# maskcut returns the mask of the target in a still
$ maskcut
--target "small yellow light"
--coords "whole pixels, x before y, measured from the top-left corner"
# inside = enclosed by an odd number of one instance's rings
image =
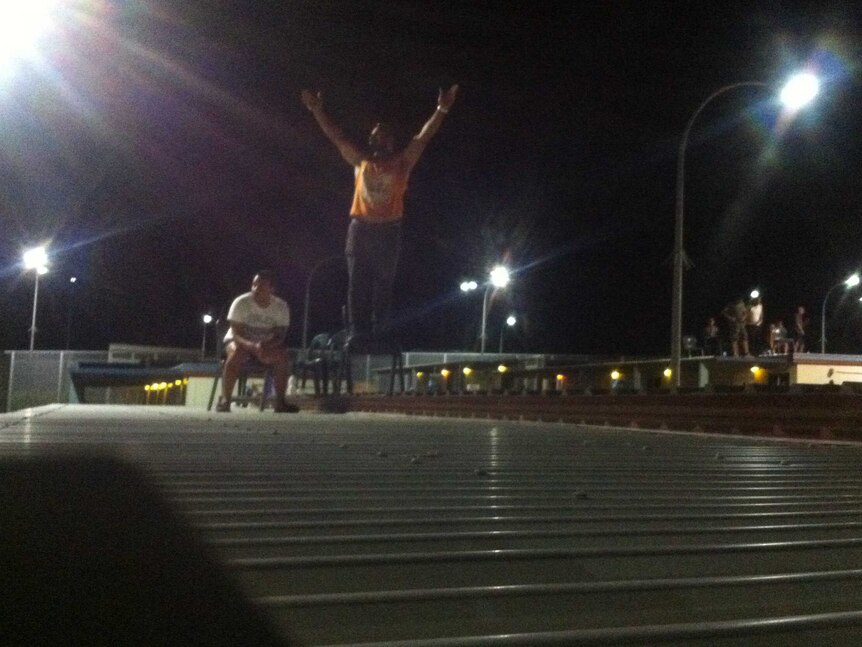
[[[144,388],[144,390],[148,392],[151,388],[150,385],[145,385]]]
[[[621,376],[621,373],[617,370],[613,370],[610,375],[611,379],[614,380],[619,380]]]
[[[164,390],[168,387],[167,386],[166,382],[161,382],[158,386],[160,390]]]
[[[447,369],[442,369],[440,373],[443,378],[448,378],[448,376],[452,373]]]
[[[755,374],[759,372],[761,370],[760,367],[756,366],[752,366],[750,369],[753,374]]]
[[[462,371],[465,376],[469,376],[473,371],[469,366],[465,366]]]
[[[422,378],[424,376],[424,372],[420,371],[419,370],[416,374],[417,379],[418,378]]]
[[[177,386],[180,386],[182,384],[182,380],[178,379],[173,383]]]
[[[183,380],[183,384],[187,385],[189,382],[189,378],[184,378]]]
[[[672,371],[670,368],[666,368],[665,370],[664,368],[663,374],[665,378],[670,379],[672,375]]]
[[[157,383],[153,383],[151,386],[151,390],[159,390],[159,384]]]
[[[556,379],[558,382],[562,382],[565,381],[566,377],[564,374],[558,374],[557,376],[556,374]]]
[[[509,370],[508,367],[502,364],[498,366],[497,369],[499,373],[504,373],[508,371]]]

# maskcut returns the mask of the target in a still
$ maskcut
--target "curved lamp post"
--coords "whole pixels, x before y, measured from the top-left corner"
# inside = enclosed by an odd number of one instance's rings
[[[75,287],[78,280],[76,276],[71,276],[69,280],[68,295],[68,307],[66,331],[65,347],[66,351],[70,349],[71,334],[74,306]]]
[[[826,352],[826,308],[828,299],[831,293],[836,289],[842,286],[844,286],[849,289],[858,285],[862,282],[859,273],[854,273],[843,281],[831,287],[827,292],[822,302],[821,315],[821,344],[820,351],[822,354]]]
[[[671,337],[671,370],[672,384],[677,387],[681,384],[682,326],[683,272],[689,261],[684,249],[683,241],[684,225],[684,200],[685,154],[690,132],[697,118],[707,105],[716,98],[728,92],[742,87],[767,86],[768,84],[758,81],[749,81],[725,85],[708,96],[696,109],[687,123],[680,142],[678,153],[676,181],[675,219],[673,262],[672,314]],[[799,74],[790,79],[780,93],[780,100],[790,110],[798,110],[812,100],[819,90],[817,78],[810,74]]]
[[[483,299],[480,354],[484,354],[486,345],[486,334],[487,314],[489,298],[492,289],[505,288],[510,281],[510,272],[505,266],[497,265],[490,271],[489,280],[486,284]]]
[[[510,314],[507,318],[505,322],[506,326],[501,326],[500,332],[499,347],[499,353],[502,354],[503,352],[503,344],[504,332],[507,326],[511,328],[515,326],[517,322],[517,318],[514,314]]]
[[[202,337],[201,354],[201,361],[205,360],[206,356],[206,350],[207,334],[208,326],[213,322],[213,318],[211,314],[207,313],[202,316],[203,333]]]
[[[510,272],[504,265],[498,265],[493,267],[490,272],[488,281],[486,282],[483,297],[483,303],[480,338],[481,340],[480,353],[484,355],[486,344],[486,333],[487,317],[489,297],[492,289],[505,288],[510,281]],[[479,285],[475,280],[465,280],[460,285],[461,291],[467,293],[472,291],[478,289]]]
[[[307,342],[309,319],[309,313],[310,293],[312,281],[317,271],[325,265],[336,260],[340,260],[344,259],[344,255],[333,255],[323,259],[313,266],[310,272],[306,283],[304,307],[302,335],[302,349],[304,354],[307,349]]]
[[[23,254],[23,263],[24,269],[28,271],[33,270],[35,274],[35,281],[31,324],[30,331],[29,350],[33,352],[35,343],[36,325],[39,284],[39,277],[48,272],[48,255],[46,247],[41,246],[26,250]]]

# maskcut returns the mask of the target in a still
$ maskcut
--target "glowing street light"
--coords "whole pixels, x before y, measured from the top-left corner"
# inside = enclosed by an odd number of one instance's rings
[[[26,250],[23,254],[23,266],[26,271],[33,270],[35,275],[33,305],[30,332],[29,351],[34,350],[36,329],[36,323],[38,299],[39,281],[39,277],[48,272],[48,255],[46,247],[41,246]]]
[[[760,293],[758,289],[753,289],[750,293],[750,298],[752,299],[756,299],[760,297]]]
[[[0,72],[12,59],[31,58],[34,54],[36,45],[40,39],[50,28],[52,21],[52,17],[57,5],[57,0],[2,0],[0,4]]]
[[[491,285],[496,288],[505,288],[508,284],[510,280],[510,271],[504,266],[498,265],[493,267],[489,276]]]
[[[812,101],[819,92],[819,80],[814,74],[808,73],[799,73],[789,79],[781,91],[779,97],[782,104],[790,110],[794,111],[802,108]]]
[[[678,387],[681,382],[682,326],[683,272],[689,261],[683,245],[684,225],[684,200],[685,154],[690,132],[697,118],[707,105],[720,95],[740,87],[767,86],[765,82],[755,81],[735,83],[723,86],[708,96],[693,113],[686,125],[679,146],[677,164],[673,266],[671,345],[671,368],[674,385]],[[799,110],[813,100],[819,90],[819,83],[815,77],[808,72],[791,77],[781,91],[779,97],[787,110],[794,112]]]
[[[820,353],[826,353],[826,307],[829,296],[834,290],[842,286],[848,289],[858,286],[862,280],[859,273],[854,273],[843,281],[831,287],[827,292],[823,300],[821,311],[821,344]]]

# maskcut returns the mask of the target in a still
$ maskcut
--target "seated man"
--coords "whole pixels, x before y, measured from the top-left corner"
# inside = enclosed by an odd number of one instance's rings
[[[224,339],[226,356],[222,381],[222,395],[216,411],[229,412],[232,393],[242,367],[252,359],[272,367],[277,399],[275,405],[275,412],[297,412],[298,408],[285,402],[284,398],[290,366],[288,353],[284,342],[290,320],[289,307],[285,301],[274,295],[274,278],[270,271],[260,271],[253,278],[251,291],[236,298],[231,305],[228,315],[229,329]]]

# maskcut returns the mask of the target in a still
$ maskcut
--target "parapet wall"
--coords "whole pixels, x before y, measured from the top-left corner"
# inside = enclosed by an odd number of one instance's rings
[[[855,393],[735,393],[721,394],[695,393],[675,395],[666,394],[596,395],[449,395],[428,396],[398,395],[393,396],[367,395],[340,399],[341,406],[348,410],[466,418],[487,418],[505,420],[524,420],[691,431],[837,440],[862,441],[862,396]]]

